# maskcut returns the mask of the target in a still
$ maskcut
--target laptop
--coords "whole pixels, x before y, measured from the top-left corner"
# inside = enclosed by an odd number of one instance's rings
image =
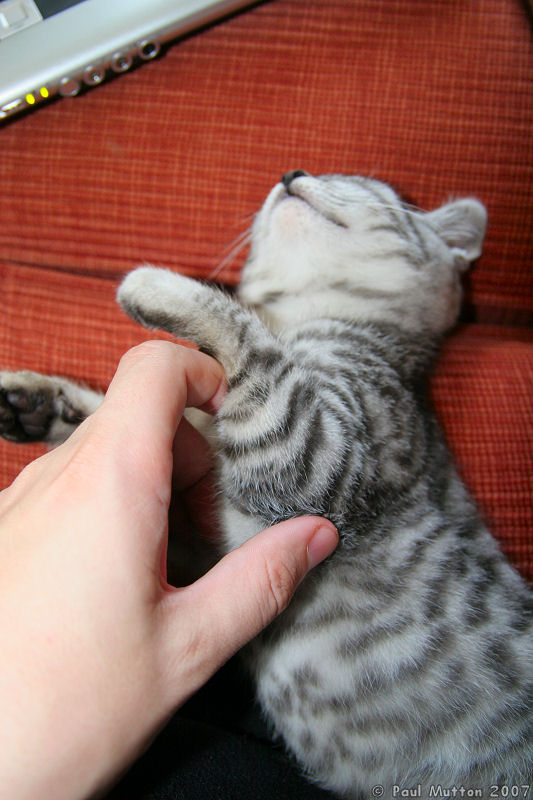
[[[57,96],[71,97],[88,87],[97,86],[111,75],[125,73],[135,64],[149,61],[157,57],[163,44],[227,14],[253,4],[252,0],[0,0],[0,121],[10,118],[23,111],[34,108]]]

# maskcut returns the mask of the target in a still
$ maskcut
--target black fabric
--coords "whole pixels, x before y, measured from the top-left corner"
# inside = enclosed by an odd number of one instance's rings
[[[254,701],[251,685],[241,669],[238,660],[234,659],[227,665],[179,711],[149,749],[109,796],[108,800],[326,800],[334,796],[305,781],[296,765],[280,745],[273,744],[268,734],[268,730]]]

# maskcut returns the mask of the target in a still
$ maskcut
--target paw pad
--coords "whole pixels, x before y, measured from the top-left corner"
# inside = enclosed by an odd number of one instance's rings
[[[20,442],[30,442],[44,439],[48,431],[52,420],[55,414],[53,397],[44,395],[40,393],[36,394],[22,390],[7,390],[0,387],[0,436],[11,441]]]

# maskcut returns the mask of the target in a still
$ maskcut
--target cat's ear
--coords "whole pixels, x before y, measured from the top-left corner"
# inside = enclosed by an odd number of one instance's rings
[[[464,261],[464,267],[480,256],[487,225],[487,213],[485,208],[478,200],[471,198],[466,198],[451,202],[425,215],[425,220],[453,251],[459,268]]]

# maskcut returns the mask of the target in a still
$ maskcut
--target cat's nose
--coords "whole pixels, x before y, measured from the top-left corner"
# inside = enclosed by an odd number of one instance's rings
[[[282,177],[281,181],[285,187],[288,189],[293,180],[299,177],[303,177],[308,175],[310,173],[304,172],[306,171],[296,169],[288,172]]]

